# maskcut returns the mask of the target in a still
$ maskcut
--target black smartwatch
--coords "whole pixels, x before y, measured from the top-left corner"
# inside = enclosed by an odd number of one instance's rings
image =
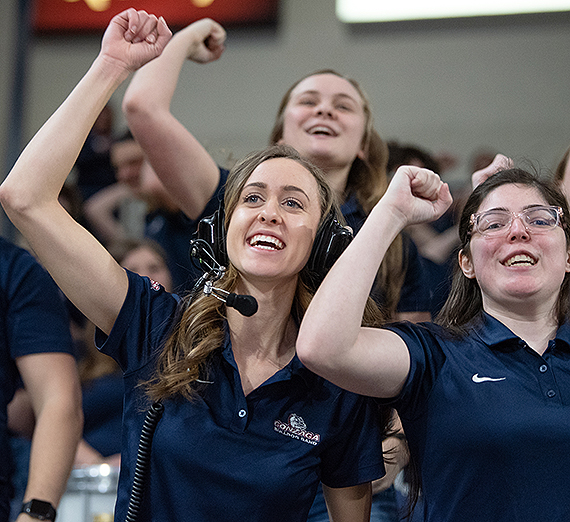
[[[56,511],[52,504],[48,502],[36,499],[33,499],[23,504],[21,512],[27,514],[32,517],[40,520],[55,521]]]

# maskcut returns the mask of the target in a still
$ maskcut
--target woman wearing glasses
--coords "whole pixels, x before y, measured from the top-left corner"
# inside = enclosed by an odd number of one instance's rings
[[[519,169],[502,170],[477,187],[467,201],[459,226],[461,248],[451,294],[436,323],[398,323],[382,329],[360,328],[360,316],[377,268],[392,237],[407,225],[436,218],[450,202],[448,189],[427,170],[404,166],[398,171],[383,199],[376,205],[361,231],[324,280],[303,321],[297,344],[298,356],[313,371],[351,391],[381,398],[395,406],[402,421],[423,494],[426,522],[570,521],[570,502],[567,479],[570,461],[570,333],[569,314],[570,224],[566,199],[556,186]]]

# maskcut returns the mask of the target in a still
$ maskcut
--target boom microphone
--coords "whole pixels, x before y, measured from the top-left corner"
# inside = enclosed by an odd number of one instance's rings
[[[213,282],[219,279],[224,275],[226,268],[218,263],[213,253],[211,246],[205,241],[201,239],[197,239],[190,242],[190,256],[198,261],[200,267],[205,273],[196,284],[195,290],[203,285],[203,292],[207,295],[212,295],[226,304],[226,306],[234,308],[244,316],[249,317],[255,314],[258,309],[258,304],[255,298],[250,295],[239,295],[213,286]]]
[[[256,300],[253,296],[249,295],[240,295],[233,293],[229,293],[226,298],[226,306],[234,308],[244,316],[249,317],[253,315],[257,312],[258,308],[258,304]]]

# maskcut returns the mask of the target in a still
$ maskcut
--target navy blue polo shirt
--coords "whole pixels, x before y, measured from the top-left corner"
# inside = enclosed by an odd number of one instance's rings
[[[418,325],[403,323],[387,327],[403,338],[411,354],[411,370],[403,390],[394,403],[402,421],[412,454],[420,465],[426,522],[566,522],[570,520],[570,488],[568,479],[570,467],[570,324],[563,324],[543,355],[537,354],[503,324],[485,313],[481,320],[474,323],[468,337],[454,339],[442,328],[430,323]]]
[[[430,310],[430,285],[427,276],[427,272],[416,246],[408,235],[403,232],[402,236],[403,246],[403,260],[404,278],[397,307],[397,312],[424,312]],[[354,194],[349,196],[341,207],[341,211],[347,223],[356,235],[364,223],[367,216],[356,198]],[[381,304],[385,301],[380,288],[374,288],[371,294],[375,301]]]
[[[156,430],[153,443],[148,488],[144,497],[140,520],[167,521],[191,520],[204,521],[292,522],[305,520],[320,481],[332,487],[347,487],[379,478],[384,474],[381,444],[380,415],[375,401],[344,391],[306,369],[296,356],[289,364],[245,397],[230,342],[227,337],[224,343],[212,356],[195,400],[175,399],[165,401],[165,410]],[[125,372],[125,397],[122,462],[116,513],[117,520],[124,520],[132,481],[137,446],[147,401],[138,383],[154,374],[156,363],[156,356],[167,336],[176,312],[178,299],[147,278],[128,272],[130,285],[127,297],[111,333],[106,340],[98,332],[98,341],[103,340],[102,351],[114,357]]]
[[[7,428],[7,407],[20,383],[20,376],[15,362],[19,357],[46,352],[56,352],[73,353],[69,326],[69,321],[62,296],[53,280],[45,270],[30,253],[0,238],[0,463],[0,519],[10,500],[6,492],[10,474]]]

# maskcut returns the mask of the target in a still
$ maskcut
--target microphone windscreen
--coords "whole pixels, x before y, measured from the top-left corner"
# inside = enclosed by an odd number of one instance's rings
[[[258,308],[258,304],[256,300],[253,296],[247,295],[239,295],[234,293],[230,293],[227,297],[226,301],[226,305],[234,308],[244,316],[249,317],[253,315],[257,312]]]

